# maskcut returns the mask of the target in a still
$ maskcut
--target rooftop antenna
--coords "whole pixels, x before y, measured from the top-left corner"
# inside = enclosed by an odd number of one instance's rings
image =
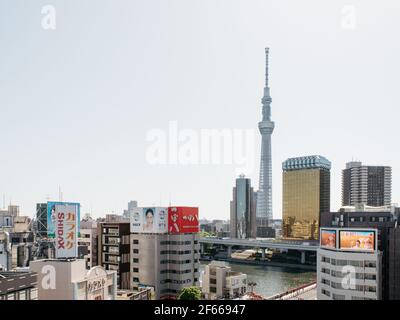
[[[171,194],[169,194],[169,205],[171,208]]]
[[[3,208],[7,207],[6,206],[6,197],[4,193],[3,195]]]
[[[61,186],[59,186],[59,201],[62,202],[62,195]]]

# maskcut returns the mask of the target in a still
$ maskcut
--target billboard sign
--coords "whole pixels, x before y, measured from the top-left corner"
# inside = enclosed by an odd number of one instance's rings
[[[339,230],[339,249],[349,251],[365,251],[374,252],[376,249],[376,230]]]
[[[80,235],[80,203],[66,202],[47,202],[47,234],[49,238],[55,238],[56,228],[56,223],[55,206],[58,205],[67,205],[76,206],[75,211],[77,215],[77,226],[78,238]]]
[[[130,213],[131,232],[136,233],[168,233],[168,212],[167,208],[161,207],[147,207],[145,208],[133,208]]]
[[[50,206],[50,219],[51,225],[48,229],[49,237],[55,237],[55,248],[56,258],[68,258],[77,257],[77,240],[78,236],[79,210],[78,211],[79,205],[64,203],[55,203]]]
[[[139,208],[135,207],[137,208],[132,208],[130,211],[130,232],[133,233],[138,233],[142,231],[143,222],[142,220],[143,216],[142,211],[143,213],[143,208]]]
[[[336,249],[336,230],[334,229],[321,229],[320,242],[320,246],[323,247],[327,248]]]
[[[199,232],[199,228],[198,209],[197,207],[168,207],[168,229],[169,233],[177,234],[182,233],[195,233]]]

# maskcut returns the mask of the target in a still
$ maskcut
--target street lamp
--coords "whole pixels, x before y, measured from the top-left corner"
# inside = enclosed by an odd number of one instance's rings
[[[253,290],[254,288],[257,284],[254,282],[249,282],[248,285],[251,289],[251,293],[253,293]]]

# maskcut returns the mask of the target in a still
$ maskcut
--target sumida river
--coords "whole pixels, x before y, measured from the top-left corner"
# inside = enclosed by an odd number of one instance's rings
[[[233,271],[241,272],[247,274],[247,281],[256,283],[253,292],[267,297],[283,292],[289,289],[310,283],[316,280],[316,274],[314,271],[304,270],[293,268],[259,265],[249,265],[245,264],[229,263],[229,265]],[[210,262],[202,261],[200,269],[202,274],[204,270],[204,266]]]

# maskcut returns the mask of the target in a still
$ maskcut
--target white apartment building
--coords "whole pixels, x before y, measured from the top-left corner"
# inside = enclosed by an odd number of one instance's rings
[[[202,280],[202,291],[204,295],[205,299],[209,299],[211,300],[225,298],[236,298],[241,296],[245,294],[247,290],[247,275],[239,272],[232,271],[230,266],[226,262],[218,261],[213,261],[205,267],[205,269]]]
[[[350,252],[332,249],[320,248],[317,254],[317,300],[381,300],[381,252],[377,251],[373,252]]]

